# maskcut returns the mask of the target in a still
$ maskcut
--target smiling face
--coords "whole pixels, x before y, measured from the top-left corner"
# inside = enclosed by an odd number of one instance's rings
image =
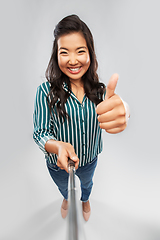
[[[74,32],[76,33],[72,33],[65,35],[61,36],[58,40],[58,53],[57,51],[58,57],[58,64],[61,71],[69,77],[70,81],[76,83],[81,82],[81,80],[82,76],[86,73],[90,65],[90,58],[89,51],[87,46],[86,41],[82,34],[78,32]]]

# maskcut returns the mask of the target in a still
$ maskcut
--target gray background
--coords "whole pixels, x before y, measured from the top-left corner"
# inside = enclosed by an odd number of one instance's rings
[[[93,33],[99,66],[99,77],[106,84],[113,73],[117,72],[120,76],[116,92],[129,103],[131,111],[131,118],[127,129],[122,133],[115,135],[103,133],[104,141],[104,151],[99,157],[99,161],[94,180],[94,186],[91,198],[92,214],[88,223],[83,223],[87,239],[132,240],[156,240],[160,239],[160,169],[159,138],[160,134],[159,121],[159,73],[160,39],[159,28],[160,18],[158,1],[134,0],[135,1],[120,0],[78,1],[30,0],[1,1],[0,11],[1,21],[1,44],[0,48],[1,66],[1,124],[0,196],[0,240],[36,240],[65,239],[66,231],[66,220],[61,220],[60,209],[62,198],[52,181],[47,171],[43,154],[32,140],[32,133],[33,125],[32,121],[33,105],[37,86],[45,80],[44,74],[50,57],[53,40],[53,30],[58,21],[65,16],[72,13],[78,14],[87,24]]]

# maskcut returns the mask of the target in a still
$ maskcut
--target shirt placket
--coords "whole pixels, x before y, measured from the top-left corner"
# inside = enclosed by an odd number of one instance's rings
[[[85,110],[84,101],[81,105],[81,115],[82,113],[81,118],[81,125],[82,139],[82,160],[84,163],[86,156],[86,145],[85,138],[86,140],[85,135],[86,135],[85,126]]]
[[[81,135],[81,150],[82,162],[84,163],[86,159],[86,137],[85,122],[85,104],[86,98],[85,96],[82,103],[79,102],[79,101],[73,93],[71,91],[71,96],[74,100],[74,101],[76,100],[79,106],[80,110],[80,119]],[[66,85],[64,85],[64,88],[67,92],[68,90],[68,88],[67,90]]]

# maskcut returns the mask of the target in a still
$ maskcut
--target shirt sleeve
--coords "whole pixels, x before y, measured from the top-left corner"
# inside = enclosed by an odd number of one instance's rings
[[[33,123],[34,124],[33,137],[34,140],[39,147],[44,153],[48,155],[48,153],[45,149],[45,144],[48,140],[52,139],[56,140],[55,136],[53,135],[53,131],[51,131],[50,123],[50,119],[51,115],[50,116],[50,111],[47,100],[47,96],[45,92],[43,91],[41,86],[40,85],[37,89],[36,96],[34,104]]]

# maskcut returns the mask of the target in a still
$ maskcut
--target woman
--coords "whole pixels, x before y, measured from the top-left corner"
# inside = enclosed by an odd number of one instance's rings
[[[113,74],[106,88],[104,84],[100,82],[96,71],[98,66],[95,53],[92,34],[86,24],[75,15],[71,15],[64,18],[58,23],[54,31],[54,42],[51,56],[48,67],[46,71],[46,77],[48,82],[43,83],[38,87],[35,101],[34,116],[34,131],[33,138],[45,155],[48,169],[53,180],[58,187],[64,198],[62,203],[61,210],[62,217],[66,218],[68,207],[68,158],[72,159],[75,163],[76,173],[80,180],[82,193],[81,197],[84,220],[88,221],[91,212],[89,198],[93,184],[92,180],[97,163],[98,154],[102,152],[102,138],[101,133],[103,128],[110,133],[117,133],[123,131],[127,125],[128,114],[126,112],[127,106],[119,96],[114,93],[115,88],[118,80],[118,74]]]

